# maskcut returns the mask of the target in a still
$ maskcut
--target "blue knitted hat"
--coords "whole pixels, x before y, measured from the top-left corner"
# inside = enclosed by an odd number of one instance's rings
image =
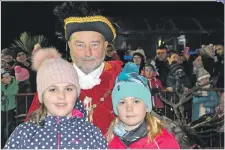
[[[134,63],[129,62],[129,63],[126,64],[122,71],[119,75],[116,80],[115,85],[112,92],[112,97],[113,109],[115,114],[118,115],[117,106],[118,105],[120,100],[127,97],[133,97],[137,98],[141,100],[145,103],[149,110],[150,112],[152,109],[151,94],[149,89],[148,82],[146,78],[140,75],[139,76],[139,71],[138,66]]]

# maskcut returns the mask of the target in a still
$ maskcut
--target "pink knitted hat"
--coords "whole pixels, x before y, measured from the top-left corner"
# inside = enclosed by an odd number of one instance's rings
[[[15,66],[14,71],[15,69],[15,76],[17,81],[24,81],[28,79],[29,77],[29,71],[26,69],[19,66]]]
[[[43,99],[42,99],[44,91],[49,87],[55,84],[60,83],[69,83],[75,86],[77,91],[77,96],[79,96],[80,92],[80,88],[78,80],[78,76],[76,71],[72,65],[72,64],[61,58],[61,56],[55,48],[47,48],[43,49],[40,49],[33,55],[32,60],[33,69],[37,71],[36,81],[37,83],[37,87],[39,102],[43,104]]]

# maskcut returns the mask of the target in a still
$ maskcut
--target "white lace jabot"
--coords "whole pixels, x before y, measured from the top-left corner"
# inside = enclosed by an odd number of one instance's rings
[[[96,85],[100,84],[101,80],[100,78],[99,78],[102,73],[102,72],[104,68],[104,61],[99,67],[92,72],[88,74],[83,73],[75,64],[74,62],[73,65],[76,70],[78,74],[79,80],[79,82],[81,89],[90,89],[94,87]]]

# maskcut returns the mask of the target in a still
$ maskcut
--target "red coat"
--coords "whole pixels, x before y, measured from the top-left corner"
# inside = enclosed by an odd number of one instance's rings
[[[153,142],[148,142],[148,138],[147,136],[142,138],[138,140],[133,143],[128,147],[122,142],[118,136],[115,136],[111,142],[109,143],[108,148],[111,149],[145,149],[180,149],[180,147],[175,138],[169,133],[164,129],[163,129],[161,134],[157,136],[156,137]]]
[[[161,81],[155,77],[152,79],[148,79],[149,83],[150,89],[154,88],[158,88],[162,90],[163,88]],[[155,95],[156,96],[152,96],[152,101],[153,107],[158,108],[164,108],[164,105],[159,96]]]
[[[111,122],[114,118],[115,117],[113,111],[111,96],[111,93],[107,95],[108,96],[104,98],[104,102],[100,102],[100,98],[104,96],[105,93],[110,92],[111,92],[114,86],[114,83],[116,78],[123,68],[121,67],[123,63],[120,61],[106,61],[105,64],[103,72],[100,77],[101,81],[102,82],[98,85],[94,86],[92,89],[86,90],[81,89],[80,99],[83,101],[86,96],[91,97],[92,99],[92,105],[97,103],[97,107],[94,109],[93,120],[93,124],[99,128],[102,132],[104,135],[109,127],[109,126]],[[36,94],[33,101],[31,106],[28,112],[28,114],[32,113],[35,110],[39,108],[38,96]]]

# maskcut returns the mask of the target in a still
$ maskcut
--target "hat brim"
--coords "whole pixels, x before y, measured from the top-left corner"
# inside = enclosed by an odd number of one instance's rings
[[[84,31],[94,31],[100,33],[104,36],[105,40],[109,42],[113,41],[116,37],[116,33],[114,28],[107,18],[106,18],[102,16],[92,16],[88,17],[71,17],[64,20],[65,26],[65,36],[67,40],[69,40],[71,35],[75,32]]]
[[[210,76],[211,75],[208,74],[204,75],[198,78],[198,82],[199,81],[202,79],[206,78],[210,78]]]

